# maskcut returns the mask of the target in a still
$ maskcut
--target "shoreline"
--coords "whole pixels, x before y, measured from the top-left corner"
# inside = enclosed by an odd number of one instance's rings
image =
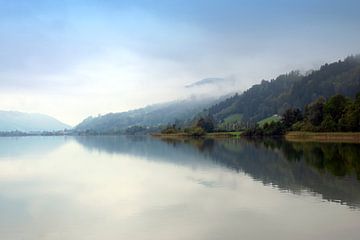
[[[360,132],[310,132],[294,131],[290,131],[285,134],[282,138],[288,141],[293,142],[312,142],[347,143],[351,143],[360,144]],[[168,139],[195,139],[199,138],[208,139],[215,139],[238,138],[247,138],[242,136],[242,132],[218,132],[208,133],[204,135],[200,136],[196,136],[183,132],[178,133],[169,134],[155,133],[147,135],[157,138]],[[45,137],[54,136],[117,136],[120,134],[101,134],[97,135],[77,134],[12,134],[8,135],[4,135],[0,136],[1,137],[20,137],[41,136]]]

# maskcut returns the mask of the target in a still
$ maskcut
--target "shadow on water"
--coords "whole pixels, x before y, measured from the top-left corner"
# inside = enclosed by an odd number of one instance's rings
[[[293,143],[282,140],[269,139],[258,141],[253,141],[242,139],[221,139],[217,140],[209,139],[204,140],[198,139],[157,140],[149,137],[77,137],[76,140],[86,148],[90,150],[104,151],[113,154],[129,154],[144,157],[151,160],[171,162],[177,164],[191,166],[218,164],[239,172],[243,172],[266,185],[276,186],[277,188],[299,194],[305,191],[315,194],[320,194],[324,200],[343,203],[351,207],[360,207],[360,150],[359,145],[338,143]]]

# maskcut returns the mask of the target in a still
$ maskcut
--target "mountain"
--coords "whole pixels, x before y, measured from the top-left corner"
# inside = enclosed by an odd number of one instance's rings
[[[348,57],[344,60],[321,66],[319,70],[312,71],[305,75],[300,74],[297,70],[287,74],[281,75],[276,78],[269,81],[264,80],[259,84],[253,86],[249,89],[241,94],[236,94],[229,98],[212,106],[205,111],[209,114],[212,115],[217,122],[221,123],[234,116],[241,116],[242,121],[256,122],[267,117],[277,114],[282,114],[287,108],[294,107],[303,109],[305,105],[322,96],[328,98],[336,94],[340,94],[350,97],[354,97],[357,92],[360,92],[360,55]]]
[[[203,98],[193,97],[183,100],[175,101],[153,105],[138,109],[125,112],[115,113],[108,113],[108,114],[96,117],[89,117],[75,127],[75,131],[91,131],[99,133],[106,133],[121,132],[128,128],[136,126],[149,127],[158,127],[162,125],[172,124],[176,122],[181,125],[195,117],[200,112],[221,100],[214,98]]]
[[[26,113],[14,111],[0,111],[0,131],[19,131],[23,132],[46,131],[55,131],[67,129],[71,128],[71,126],[65,124],[54,118],[47,115],[35,113]]]

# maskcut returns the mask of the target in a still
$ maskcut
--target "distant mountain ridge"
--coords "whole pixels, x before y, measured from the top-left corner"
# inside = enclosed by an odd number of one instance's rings
[[[205,98],[193,97],[187,99],[152,105],[142,108],[125,112],[113,113],[109,113],[101,116],[93,117],[89,117],[83,121],[74,128],[75,131],[90,131],[98,133],[107,133],[122,132],[128,128],[133,126],[152,127],[157,127],[177,122],[179,124],[185,124],[183,123],[192,119],[205,109],[222,100],[222,98]]]
[[[236,94],[231,97],[208,108],[205,112],[213,116],[219,124],[228,118],[235,115],[240,116],[242,121],[256,122],[270,116],[277,114],[282,114],[287,108],[294,107],[302,109],[308,104],[321,96],[327,98],[337,94],[341,94],[348,97],[354,97],[356,93],[360,92],[360,55],[348,57],[341,61],[323,65],[319,70],[312,71],[305,75],[300,74],[297,70],[287,74],[281,75],[276,78],[269,81],[264,80],[259,84],[253,86],[241,94]]]
[[[0,131],[4,132],[13,131],[29,132],[46,131],[57,131],[71,128],[72,127],[50,116],[44,114],[34,113],[28,113],[13,111],[0,111]]]

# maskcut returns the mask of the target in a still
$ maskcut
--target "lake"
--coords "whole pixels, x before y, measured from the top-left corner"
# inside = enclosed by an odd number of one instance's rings
[[[360,239],[360,145],[327,143],[292,143],[280,140],[251,141],[242,139],[196,140],[162,140],[149,137],[99,136],[63,137],[0,137],[0,239],[55,240],[77,240],[154,239],[158,240],[181,239],[253,240],[260,239],[314,239],[318,240],[343,239]]]

